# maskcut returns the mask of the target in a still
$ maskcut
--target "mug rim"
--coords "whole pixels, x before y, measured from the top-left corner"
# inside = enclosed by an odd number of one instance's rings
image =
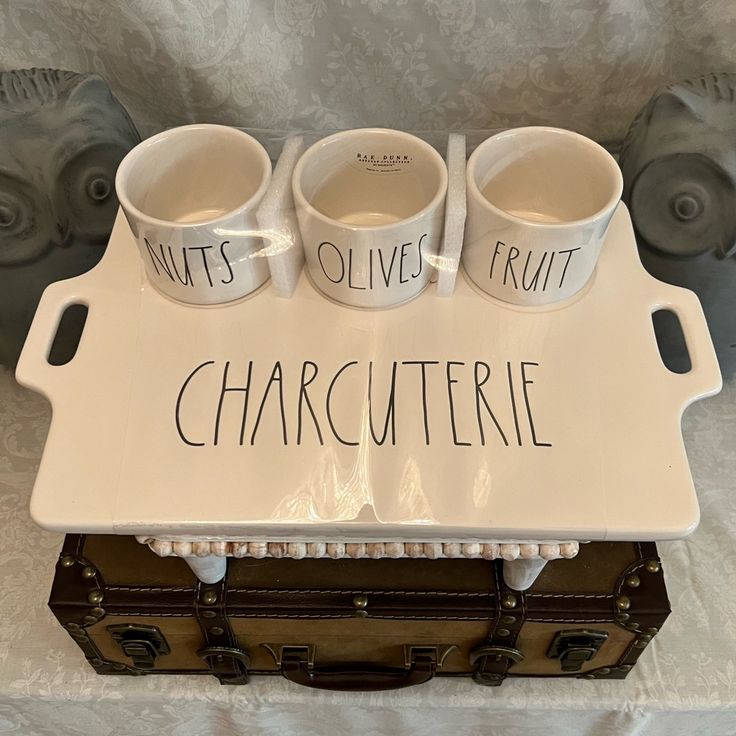
[[[586,136],[570,130],[548,126],[524,126],[516,128],[510,128],[490,136],[477,146],[468,159],[466,173],[466,184],[469,195],[473,196],[480,204],[493,213],[520,225],[537,229],[556,229],[575,228],[592,223],[600,219],[617,206],[621,199],[623,191],[623,176],[618,164],[611,154],[602,146]],[[550,135],[559,135],[578,141],[597,154],[603,153],[609,164],[609,171],[613,172],[615,180],[615,191],[605,204],[589,216],[563,222],[542,222],[523,218],[513,214],[491,203],[481,192],[476,182],[476,169],[479,158],[491,142],[516,134],[528,135],[533,134]]]
[[[169,128],[142,141],[127,153],[119,165],[115,177],[115,189],[121,207],[138,219],[151,225],[184,229],[221,224],[236,215],[251,208],[262,198],[271,181],[272,173],[272,163],[264,146],[256,139],[244,131],[232,126],[208,123],[196,123]],[[161,219],[145,213],[131,202],[126,190],[131,169],[148,150],[152,146],[161,141],[179,135],[185,131],[218,131],[248,141],[256,150],[264,169],[260,184],[256,190],[245,202],[215,218],[184,222]]]
[[[292,175],[292,189],[296,203],[322,222],[343,229],[358,231],[382,231],[413,223],[440,206],[447,193],[449,179],[446,162],[435,148],[419,137],[404,131],[389,128],[373,127],[367,128],[348,129],[328,135],[309,146],[299,158]],[[349,138],[366,133],[376,133],[380,135],[395,136],[416,142],[428,153],[440,172],[440,183],[431,201],[414,214],[391,223],[380,225],[366,225],[348,224],[328,216],[313,206],[306,197],[301,186],[301,178],[304,168],[329,142],[343,138]]]

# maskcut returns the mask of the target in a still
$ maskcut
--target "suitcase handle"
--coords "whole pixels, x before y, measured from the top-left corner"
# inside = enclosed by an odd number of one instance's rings
[[[287,654],[282,659],[281,672],[284,677],[294,683],[312,688],[345,691],[376,691],[403,688],[424,683],[432,679],[436,670],[436,661],[430,654],[417,655],[413,658],[408,668],[383,666],[363,663],[343,663],[318,666],[311,665],[300,654]]]

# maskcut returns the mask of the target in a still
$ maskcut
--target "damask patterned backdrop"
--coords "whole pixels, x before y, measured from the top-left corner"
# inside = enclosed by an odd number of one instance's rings
[[[186,122],[217,122],[252,128],[318,130],[375,124],[421,131],[449,128],[486,129],[527,124],[547,123],[575,129],[602,141],[620,141],[633,115],[660,84],[709,71],[736,71],[736,2],[727,0],[346,0],[0,0],[0,68],[43,66],[100,73],[127,107],[143,135]]]

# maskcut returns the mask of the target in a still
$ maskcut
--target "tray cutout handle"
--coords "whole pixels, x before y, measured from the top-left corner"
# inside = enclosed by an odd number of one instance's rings
[[[651,312],[652,320],[655,313],[664,310],[672,313],[678,320],[691,368],[685,372],[676,372],[667,367],[665,360],[660,354],[664,367],[668,374],[677,385],[685,387],[687,392],[685,407],[696,400],[717,394],[722,389],[722,378],[720,368],[702,307],[696,294],[687,289],[659,283],[666,288],[652,306]],[[654,332],[654,320],[651,326]]]
[[[47,361],[54,366],[60,366],[68,364],[75,357],[84,329],[89,309],[87,305],[76,301],[65,308],[60,317],[56,333],[52,342]]]
[[[54,282],[44,291],[25,341],[16,370],[16,377],[19,383],[38,391],[48,396],[52,385],[63,380],[64,372],[69,368],[83,343],[89,311],[89,300],[75,289],[74,280]],[[69,327],[62,324],[68,312],[78,311],[80,306],[84,311],[84,318],[78,326],[78,335],[72,350],[62,351],[56,338],[63,339],[64,334]]]

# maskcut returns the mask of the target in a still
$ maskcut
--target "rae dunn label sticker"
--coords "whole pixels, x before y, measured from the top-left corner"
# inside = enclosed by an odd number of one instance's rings
[[[363,172],[381,174],[389,174],[404,173],[410,169],[414,157],[399,150],[393,150],[389,151],[381,150],[358,150],[354,155],[351,164],[355,168]]]

